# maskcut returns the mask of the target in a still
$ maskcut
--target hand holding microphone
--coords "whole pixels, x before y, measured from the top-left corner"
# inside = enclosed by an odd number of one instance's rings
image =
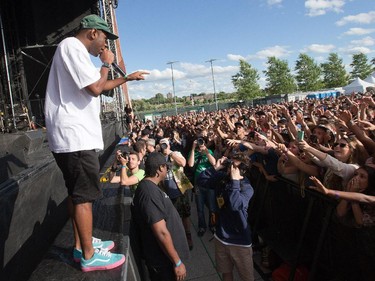
[[[125,71],[121,69],[119,65],[117,63],[113,62],[112,61],[112,66],[113,70],[122,76],[125,77],[126,75]]]
[[[110,65],[113,63],[115,58],[113,52],[108,49],[109,48],[105,48],[101,51],[100,56],[100,60],[104,63],[106,63]]]

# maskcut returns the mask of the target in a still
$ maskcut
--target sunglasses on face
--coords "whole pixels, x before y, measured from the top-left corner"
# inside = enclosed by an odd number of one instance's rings
[[[340,146],[342,148],[346,147],[348,145],[344,143],[334,143],[333,146],[334,147]]]

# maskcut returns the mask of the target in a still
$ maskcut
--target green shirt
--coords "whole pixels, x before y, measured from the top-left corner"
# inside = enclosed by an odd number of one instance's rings
[[[205,153],[198,151],[200,150],[195,150],[194,157],[194,167],[195,171],[194,176],[194,180],[196,180],[201,172],[208,168],[212,166],[212,165],[209,161],[207,156]],[[213,154],[212,150],[208,149],[209,153],[209,154],[213,155]],[[199,165],[195,166],[198,162],[199,161]],[[199,160],[201,158],[200,162]],[[190,153],[189,156],[190,158]]]
[[[132,176],[133,175],[137,177],[138,181],[138,183],[130,186],[129,187],[131,191],[132,195],[134,195],[136,188],[137,190],[138,184],[145,176],[145,171],[143,169],[139,169],[136,173],[132,174],[128,169],[127,173],[128,177]]]

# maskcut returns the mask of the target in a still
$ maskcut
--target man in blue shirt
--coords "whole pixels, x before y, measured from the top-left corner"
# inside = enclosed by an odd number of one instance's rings
[[[254,191],[249,181],[244,175],[248,165],[248,157],[243,153],[237,153],[229,160],[225,157],[220,158],[214,168],[210,168],[203,172],[202,178],[207,180],[200,183],[214,187],[218,207],[215,237],[215,255],[217,270],[222,273],[224,281],[233,281],[233,269],[235,265],[242,281],[254,281],[254,272],[253,268],[251,231],[248,221],[248,210],[249,202],[253,195]]]

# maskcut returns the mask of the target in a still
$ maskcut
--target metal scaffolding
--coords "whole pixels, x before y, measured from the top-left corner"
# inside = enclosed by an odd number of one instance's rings
[[[30,13],[23,12],[21,3],[17,1],[7,0],[0,5],[0,131],[11,132],[17,130],[31,129],[31,123],[44,125],[44,116],[43,112],[44,94],[48,78],[48,71],[57,44],[63,39],[69,36],[73,36],[82,17],[88,14],[96,14],[102,17],[108,24],[113,33],[118,34],[115,10],[118,5],[118,0],[86,0],[74,10],[67,12],[68,5],[75,0],[68,0],[65,5],[57,0],[52,0],[67,13],[58,14],[58,19],[53,27],[47,28],[41,24],[40,16],[49,6],[44,6],[40,9],[31,9],[33,3],[29,3]],[[132,105],[125,82],[124,84],[105,94],[102,98],[102,109],[106,111],[114,111],[118,117],[123,115],[125,104]],[[108,41],[108,46],[115,56],[115,62],[125,71],[125,65],[121,53],[120,40]],[[109,79],[118,77],[117,72],[111,71]],[[110,102],[109,96],[113,98],[114,107]],[[53,14],[46,20],[53,21]],[[34,24],[29,24],[30,20]]]
[[[116,34],[118,34],[116,16],[114,11],[118,5],[118,0],[99,0],[98,4],[100,16],[107,22],[111,30]],[[127,102],[131,107],[131,101],[129,96],[127,87],[126,83],[121,86],[114,89],[111,95],[116,103],[116,108],[118,115],[122,115],[124,111],[125,105]],[[108,40],[108,46],[110,50],[114,53],[115,57],[115,62],[119,65],[125,70],[125,65],[122,58],[121,49],[119,40]],[[110,74],[111,78],[115,78],[118,74],[112,70]]]

